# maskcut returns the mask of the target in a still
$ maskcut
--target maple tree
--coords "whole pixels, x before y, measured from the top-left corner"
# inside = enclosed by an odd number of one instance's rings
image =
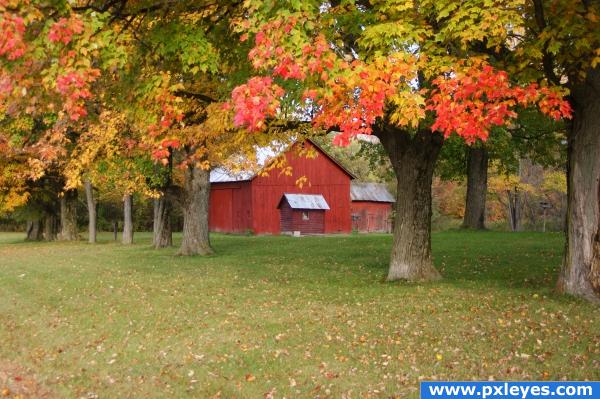
[[[520,27],[519,36],[515,36],[514,51],[508,54],[506,62],[507,68],[522,77],[547,80],[556,86],[568,88],[570,94],[568,100],[573,110],[573,121],[567,126],[568,154],[567,168],[568,176],[567,246],[558,282],[559,291],[582,297],[600,303],[600,209],[600,192],[598,180],[600,173],[600,159],[597,155],[600,148],[600,98],[597,93],[600,86],[600,5],[597,1],[581,0],[577,1],[561,0],[544,1],[532,0],[525,3],[524,12]]]
[[[259,133],[237,128],[231,111],[223,106],[223,100],[228,98],[232,88],[248,76],[247,46],[239,46],[238,33],[231,29],[232,21],[244,18],[240,2],[198,2],[194,1],[143,3],[123,1],[107,1],[84,5],[78,8],[105,12],[112,16],[116,29],[120,30],[119,43],[128,50],[126,67],[118,73],[102,104],[103,109],[118,110],[124,113],[132,134],[125,142],[129,142],[141,151],[140,155],[150,154],[164,179],[149,186],[159,193],[155,203],[155,246],[159,247],[170,243],[169,212],[175,199],[180,200],[184,217],[184,232],[180,255],[212,254],[208,229],[209,174],[214,165],[224,165],[235,155],[242,155],[250,161],[254,147],[272,141],[278,135]],[[82,146],[96,147],[98,143],[90,140]]]
[[[3,171],[11,174],[11,178],[4,181],[10,183],[2,186],[2,190],[14,193],[19,188],[10,182],[18,181],[27,186],[49,174],[57,173],[60,181],[65,158],[76,139],[79,132],[85,129],[91,106],[94,102],[93,87],[100,79],[102,70],[108,71],[121,64],[113,46],[114,32],[104,29],[104,16],[96,13],[73,13],[72,2],[58,1],[48,4],[25,0],[0,2],[0,27],[2,31],[0,42],[0,109],[3,115],[1,120],[0,141],[7,144],[0,149],[4,158],[20,165]],[[59,237],[63,239],[77,239],[77,231],[75,209],[76,191],[66,189],[61,196],[61,233]]]
[[[512,25],[523,18],[519,1],[508,1],[485,6],[481,0],[459,5],[454,2],[424,1],[375,1],[266,3],[258,1],[246,1],[248,18],[240,23],[239,29],[245,33],[242,39],[253,40],[254,47],[249,54],[254,67],[262,77],[255,77],[234,91],[232,99],[237,121],[243,122],[250,131],[264,129],[265,119],[256,120],[255,115],[277,119],[278,95],[286,84],[285,96],[294,96],[305,109],[314,127],[340,130],[335,142],[345,146],[357,134],[374,134],[379,137],[389,156],[398,180],[394,239],[388,279],[428,280],[441,277],[432,264],[430,245],[431,185],[434,166],[445,137],[456,134],[468,143],[487,139],[492,127],[506,124],[517,117],[517,107],[537,107],[552,118],[570,117],[571,107],[562,98],[565,92],[527,79],[515,80],[495,64],[494,54],[507,44],[513,32]]]

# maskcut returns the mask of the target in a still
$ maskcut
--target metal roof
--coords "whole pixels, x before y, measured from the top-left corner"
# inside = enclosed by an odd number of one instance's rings
[[[351,201],[361,201],[384,202],[392,203],[396,201],[386,188],[384,184],[377,183],[351,182]]]
[[[223,168],[216,168],[211,171],[210,176],[210,182],[215,183],[234,182],[247,181],[251,180],[255,175],[257,173],[247,171],[235,172],[230,171]]]
[[[291,194],[285,193],[281,199],[285,198],[292,209],[302,209],[325,210],[331,209],[322,195],[304,194]]]
[[[273,142],[271,146],[259,147],[255,147],[255,152],[256,162],[250,162],[246,159],[240,160],[239,164],[249,166],[249,169],[235,171],[222,167],[218,167],[212,170],[210,176],[210,183],[217,183],[250,181],[263,169],[268,162],[286,150],[289,145],[284,143]]]

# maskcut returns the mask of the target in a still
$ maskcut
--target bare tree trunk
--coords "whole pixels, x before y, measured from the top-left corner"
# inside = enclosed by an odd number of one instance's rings
[[[171,204],[166,193],[159,198],[154,200],[154,212],[153,235],[153,244],[156,249],[173,246],[172,237],[171,212]]]
[[[132,216],[133,198],[132,194],[126,194],[124,197],[124,221],[123,230],[122,243],[128,245],[133,243],[133,220]]]
[[[43,231],[44,231],[43,235],[45,241],[53,241],[57,239],[58,231],[59,229],[57,217],[53,214],[46,214],[44,218],[43,227]]]
[[[600,302],[600,155],[600,67],[589,71],[585,82],[571,90],[571,103],[574,110],[572,125],[569,132],[568,163],[567,177],[568,187],[567,232],[566,249],[558,283],[558,291],[581,297],[594,302]]]
[[[43,238],[42,221],[38,218],[36,218],[27,222],[26,237],[26,241],[41,241]]]
[[[88,239],[89,243],[97,243],[97,227],[96,229],[97,221],[97,202],[94,196],[93,188],[91,183],[89,180],[85,182],[85,187],[86,197],[88,212]]]
[[[117,241],[118,239],[118,221],[114,220],[116,221],[113,221],[113,231],[114,241]]]
[[[440,134],[427,131],[420,131],[413,135],[390,127],[376,133],[380,138],[385,149],[389,156],[397,178],[397,194],[395,208],[394,233],[393,244],[387,281],[391,281],[403,279],[413,281],[436,280],[442,277],[433,265],[431,254],[431,234],[432,194],[431,189],[434,167],[443,143],[443,138]]]
[[[178,254],[186,256],[189,255],[208,255],[213,253],[209,238],[209,226],[208,222],[209,210],[210,182],[209,177],[211,171],[191,166],[186,169],[184,179],[183,208],[183,216],[184,220],[183,231],[183,240]]]
[[[77,212],[76,213],[78,193],[77,190],[66,190],[60,200],[61,214],[60,234],[58,235],[58,239],[62,241],[74,241],[78,239]]]
[[[481,230],[485,229],[485,218],[486,204],[489,156],[486,147],[470,147],[468,151],[467,180],[467,191],[465,211],[462,227],[465,228]]]
[[[521,202],[519,189],[515,188],[514,190],[508,190],[507,193],[508,218],[509,226],[513,232],[520,231],[521,229]]]

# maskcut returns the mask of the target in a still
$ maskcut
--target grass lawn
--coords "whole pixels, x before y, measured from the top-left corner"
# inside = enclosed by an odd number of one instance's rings
[[[175,249],[156,251],[149,248],[150,234],[137,234],[137,244],[129,247],[109,242],[109,235],[100,235],[104,241],[94,247],[85,243],[23,243],[21,235],[0,233],[0,392],[3,382],[16,393],[26,383],[53,398],[261,398],[270,391],[277,398],[361,398],[418,397],[418,382],[423,379],[460,380],[562,380],[600,379],[600,308],[552,293],[563,248],[563,236],[558,234],[449,231],[433,235],[434,261],[446,279],[430,284],[383,283],[391,238],[387,235],[294,238],[288,237],[244,237],[216,235],[212,240],[218,255],[207,258],[175,258]]]

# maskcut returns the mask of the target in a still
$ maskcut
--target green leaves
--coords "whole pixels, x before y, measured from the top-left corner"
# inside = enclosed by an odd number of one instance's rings
[[[181,68],[182,72],[195,75],[200,72],[205,73],[215,73],[219,69],[220,61],[219,52],[208,39],[205,34],[202,26],[196,26],[184,20],[177,20],[163,24],[159,24],[149,33],[149,37],[155,47],[155,53],[152,55],[158,60],[178,64]]]

